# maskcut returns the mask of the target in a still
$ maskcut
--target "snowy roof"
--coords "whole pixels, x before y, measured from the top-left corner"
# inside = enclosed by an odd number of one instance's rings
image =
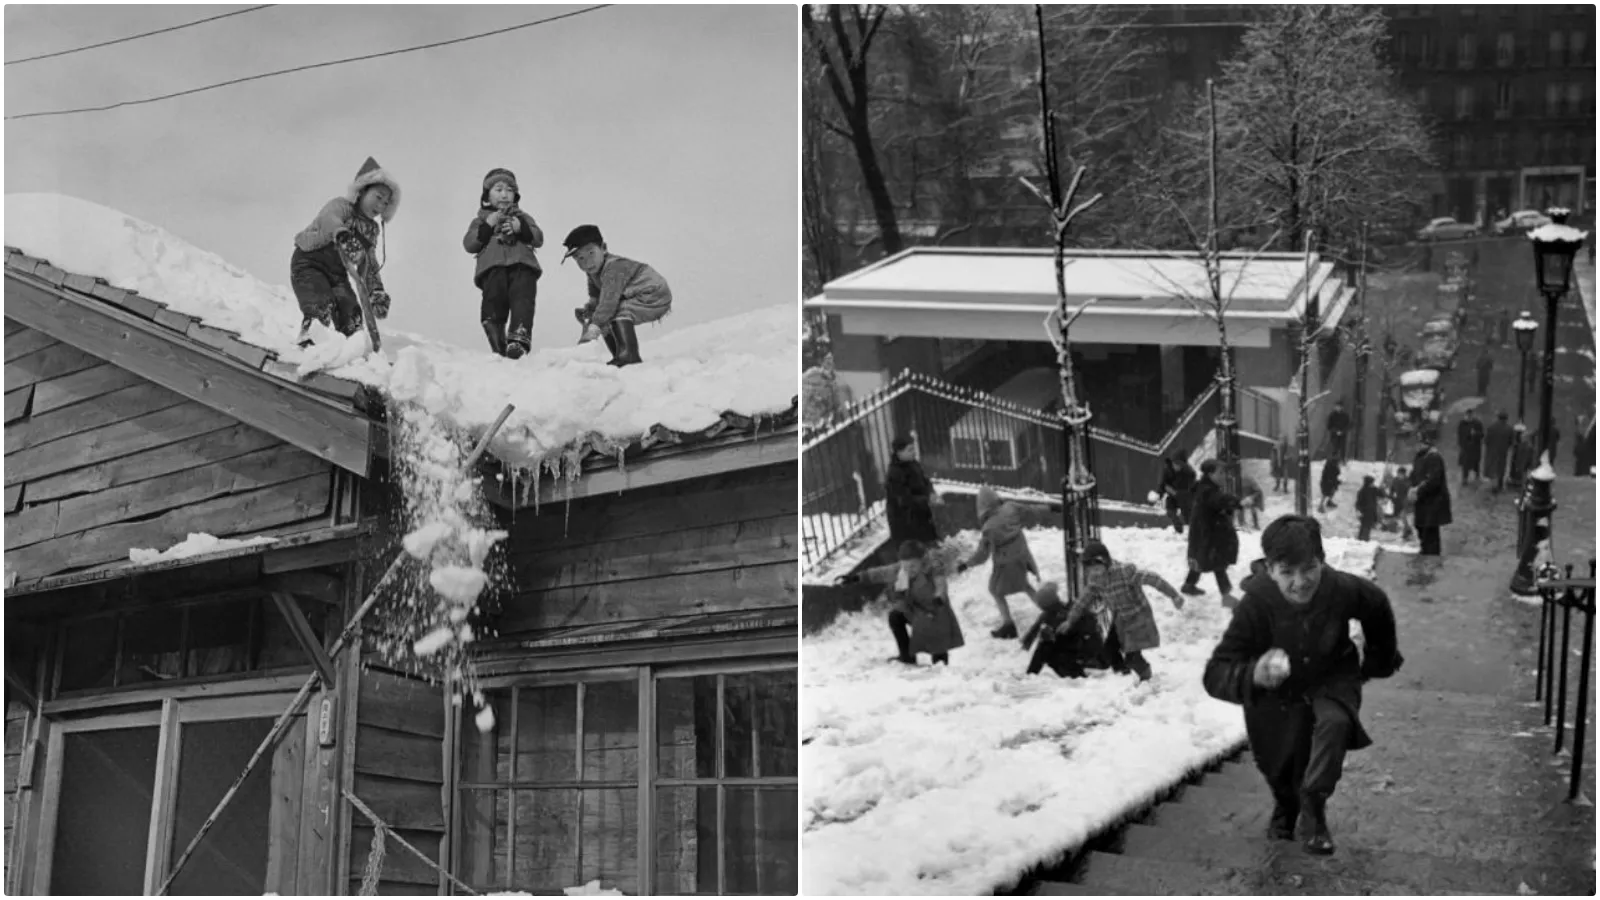
[[[1053,250],[915,247],[826,284],[823,295],[807,301],[808,305],[827,307],[886,305],[922,302],[934,305],[970,304],[1038,306],[1041,314],[1057,302]],[[1193,307],[1185,297],[1203,298],[1209,295],[1203,265],[1197,255],[1115,250],[1068,250],[1066,282],[1070,304],[1096,299],[1085,315],[1093,316],[1139,313],[1190,313]],[[1261,253],[1249,259],[1239,254],[1224,254],[1222,289],[1231,299],[1230,314],[1242,317],[1285,318],[1299,314],[1307,266],[1304,255],[1293,253]],[[1310,279],[1324,299],[1336,266],[1313,254]]]
[[[483,432],[508,403],[516,409],[492,442],[490,452],[507,465],[530,468],[559,458],[569,463],[643,452],[748,430],[766,435],[793,422],[797,413],[798,359],[796,312],[791,304],[772,306],[659,335],[652,328],[643,332],[645,364],[618,369],[608,366],[601,342],[536,353],[515,361],[386,329],[383,354],[364,355],[365,335],[346,340],[334,334],[305,351],[295,345],[301,315],[288,287],[271,285],[160,228],[90,202],[54,194],[9,194],[6,198],[6,273],[42,278],[53,287],[159,324],[176,339],[205,345],[267,375],[342,401],[355,413],[383,414],[368,391],[421,405],[464,432]]]

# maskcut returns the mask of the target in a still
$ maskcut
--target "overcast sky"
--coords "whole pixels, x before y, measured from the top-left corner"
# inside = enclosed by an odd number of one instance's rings
[[[79,115],[5,122],[5,192],[63,192],[156,224],[274,284],[286,284],[293,237],[372,155],[400,181],[404,198],[389,232],[384,280],[394,299],[393,326],[466,346],[484,347],[471,258],[460,245],[488,170],[500,165],[516,172],[526,209],[546,231],[534,347],[571,345],[579,332],[570,310],[587,300],[583,275],[572,262],[559,266],[562,237],[577,224],[599,224],[613,252],[652,264],[674,288],[674,313],[660,327],[677,328],[778,302],[798,302],[797,8],[790,6],[613,6],[569,19],[456,45],[273,78],[152,104]],[[462,36],[578,10],[579,6],[330,6],[284,5],[106,48],[4,68],[6,115],[135,99],[256,73]],[[243,8],[239,6],[11,6],[5,8],[5,59],[12,60],[143,32]]]

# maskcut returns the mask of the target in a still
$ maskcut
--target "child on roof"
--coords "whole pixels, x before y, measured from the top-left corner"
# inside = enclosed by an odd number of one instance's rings
[[[303,316],[298,342],[301,347],[310,346],[309,330],[313,321],[319,321],[347,336],[364,327],[360,308],[335,241],[347,234],[355,235],[369,252],[376,245],[382,231],[379,220],[386,225],[395,216],[401,197],[399,183],[369,156],[343,195],[327,202],[310,225],[295,236],[290,266],[290,282]],[[390,302],[374,264],[367,289],[375,318],[386,318]]]
[[[991,631],[991,636],[1000,639],[1015,639],[1018,634],[1006,597],[1011,594],[1022,593],[1032,599],[1035,593],[1028,577],[1029,573],[1038,576],[1038,569],[1027,544],[1023,529],[1020,510],[1014,503],[1002,502],[993,487],[984,484],[978,491],[976,505],[982,534],[978,548],[968,560],[958,565],[957,572],[963,572],[994,557],[988,587],[1000,615],[1000,625]]]
[[[670,312],[673,299],[671,289],[661,274],[647,264],[610,253],[598,226],[581,225],[570,231],[564,241],[567,252],[562,259],[573,258],[586,275],[589,299],[586,305],[574,310],[576,318],[583,326],[580,344],[602,337],[614,357],[607,363],[620,368],[642,362],[635,326],[660,320]]]
[[[514,174],[508,169],[494,168],[484,177],[478,213],[469,224],[463,243],[465,250],[477,258],[474,282],[481,291],[480,320],[493,352],[511,359],[518,359],[528,351],[531,341],[531,325],[534,318],[538,283],[542,270],[535,251],[544,244],[544,234],[533,218],[519,208],[520,194]]]

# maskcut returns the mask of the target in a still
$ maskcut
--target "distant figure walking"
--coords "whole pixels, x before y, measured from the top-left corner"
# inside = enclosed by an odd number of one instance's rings
[[[1319,503],[1319,511],[1325,511],[1330,508],[1337,508],[1337,504],[1334,500],[1336,492],[1341,481],[1339,457],[1331,454],[1326,460],[1320,476],[1320,483],[1321,499]]]
[[[1158,491],[1165,497],[1167,513],[1176,533],[1182,534],[1189,518],[1196,477],[1193,467],[1188,463],[1186,450],[1175,447],[1168,458],[1163,461],[1163,472]]]
[[[1490,424],[1485,432],[1483,477],[1493,482],[1492,490],[1497,493],[1503,490],[1506,478],[1508,457],[1515,438],[1514,431],[1508,420],[1508,413],[1500,410],[1495,422]]]
[[[1188,540],[1189,573],[1181,589],[1183,593],[1193,596],[1203,595],[1197,584],[1203,573],[1211,573],[1214,577],[1225,608],[1233,608],[1237,603],[1227,569],[1237,562],[1239,543],[1232,516],[1239,506],[1237,498],[1227,494],[1215,480],[1220,464],[1216,459],[1208,459],[1202,463],[1200,476],[1195,486]]]
[[[1509,309],[1502,309],[1498,324],[1497,337],[1497,343],[1499,347],[1504,348],[1508,345],[1511,330],[1512,319]]]
[[[1271,474],[1274,480],[1274,491],[1280,493],[1286,490],[1286,483],[1291,480],[1292,452],[1287,435],[1282,435],[1274,447],[1271,462]]]
[[[1388,496],[1393,508],[1393,515],[1402,530],[1402,540],[1411,540],[1413,533],[1413,527],[1410,515],[1410,480],[1407,467],[1401,466],[1389,480],[1386,486]]]
[[[892,445],[893,459],[888,468],[886,479],[886,516],[891,542],[896,546],[905,541],[912,540],[930,543],[939,541],[932,509],[935,499],[933,487],[916,457],[914,441],[909,437],[902,436],[895,439]]]
[[[1341,461],[1346,458],[1346,440],[1351,424],[1351,420],[1342,400],[1336,402],[1326,421],[1330,456]]]
[[[1355,505],[1358,515],[1358,540],[1366,541],[1371,539],[1372,530],[1380,516],[1380,502],[1381,492],[1376,483],[1375,477],[1367,474],[1363,479],[1363,483],[1357,494]]]
[[[1444,458],[1435,446],[1436,436],[1431,428],[1423,428],[1421,435],[1421,446],[1413,461],[1411,481],[1415,522],[1420,544],[1420,556],[1441,556],[1441,528],[1452,523],[1451,501]]]
[[[1458,425],[1458,462],[1461,469],[1463,486],[1472,477],[1476,477],[1481,482],[1480,466],[1485,435],[1485,427],[1474,410],[1468,410]]]
[[[1493,370],[1493,360],[1486,346],[1476,363],[1477,381],[1477,397],[1487,397]]]

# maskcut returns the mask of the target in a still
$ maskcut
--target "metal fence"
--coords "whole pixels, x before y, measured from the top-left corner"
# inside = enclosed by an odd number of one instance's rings
[[[1068,454],[1057,413],[1023,407],[984,393],[906,370],[882,388],[822,423],[808,423],[802,435],[802,559],[808,570],[850,542],[884,527],[883,479],[891,459],[891,444],[898,435],[915,437],[922,464],[930,478],[1059,493]],[[1173,446],[1191,450],[1201,445],[1221,405],[1215,384],[1195,399],[1160,445],[1092,427],[1090,455],[1101,499],[1143,504],[1160,477],[1159,461]]]
[[[1541,618],[1535,697],[1544,702],[1544,725],[1550,726],[1553,711],[1555,718],[1555,741],[1553,754],[1558,755],[1563,751],[1566,736],[1568,671],[1571,658],[1572,614],[1575,610],[1583,616],[1576,703],[1573,712],[1573,745],[1571,755],[1568,800],[1575,800],[1580,792],[1586,742],[1595,612],[1595,562],[1590,560],[1588,579],[1573,579],[1573,565],[1566,566],[1565,578],[1544,580],[1539,583]],[[1557,648],[1558,619],[1561,645]]]

